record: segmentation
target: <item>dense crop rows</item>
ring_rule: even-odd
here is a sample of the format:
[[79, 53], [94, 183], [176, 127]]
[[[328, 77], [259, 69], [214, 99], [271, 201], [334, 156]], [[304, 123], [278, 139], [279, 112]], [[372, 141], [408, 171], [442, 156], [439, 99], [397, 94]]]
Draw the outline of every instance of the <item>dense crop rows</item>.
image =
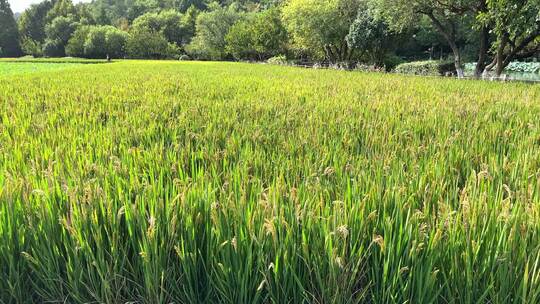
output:
[[128, 301], [147, 303], [536, 303], [540, 302], [540, 86], [436, 79], [409, 78], [400, 76], [225, 63], [122, 62], [108, 65], [92, 65], [45, 73], [2, 77], [0, 83], [0, 303], [47, 302], [122, 303]]

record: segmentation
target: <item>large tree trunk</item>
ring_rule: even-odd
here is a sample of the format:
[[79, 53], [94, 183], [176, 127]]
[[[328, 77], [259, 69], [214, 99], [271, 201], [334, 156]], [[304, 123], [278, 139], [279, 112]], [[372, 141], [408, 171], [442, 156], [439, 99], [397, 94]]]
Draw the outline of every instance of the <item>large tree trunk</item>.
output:
[[490, 72], [491, 72], [493, 68], [494, 68], [497, 63], [497, 57], [494, 57], [494, 58], [491, 63], [487, 65], [484, 69], [483, 73], [482, 74], [482, 78], [487, 78], [489, 73]]
[[489, 45], [489, 30], [487, 27], [483, 27], [480, 33], [480, 44], [478, 60], [477, 64], [476, 64], [474, 76], [478, 79], [481, 78], [484, 71], [486, 67], [486, 61], [488, 53]]
[[346, 41], [344, 40], [339, 47], [339, 51], [338, 53], [339, 55], [337, 59], [339, 63], [343, 63], [348, 61], [349, 56], [349, 52], [350, 50], [348, 46]]
[[499, 43], [495, 57], [493, 62], [485, 68], [485, 73], [490, 72], [495, 66], [495, 73], [497, 78], [500, 78], [506, 67], [515, 59], [522, 59], [527, 58], [539, 52], [540, 50], [540, 45], [528, 51], [524, 51], [530, 44], [532, 42], [540, 36], [540, 28], [527, 36], [518, 44], [510, 39], [510, 34], [505, 33], [499, 37]]
[[505, 56], [504, 51], [508, 42], [508, 35], [506, 34], [501, 37], [499, 46], [498, 46], [496, 54], [496, 65], [495, 69], [496, 77], [499, 79], [506, 66], [504, 64], [505, 60]]
[[[486, 26], [483, 26], [480, 31], [478, 60], [475, 68], [474, 77], [478, 79], [482, 77], [485, 71], [486, 67], [486, 63], [490, 46], [489, 41], [490, 32], [490, 28]], [[479, 0], [478, 5], [474, 10], [475, 14], [479, 14], [484, 13], [488, 11], [487, 4], [487, 0]]]
[[446, 29], [443, 25], [432, 12], [426, 14], [431, 20], [436, 29], [440, 32], [447, 42], [452, 50], [454, 57], [454, 62], [458, 78], [464, 78], [464, 72], [461, 60], [461, 53], [457, 45], [455, 35], [455, 28], [453, 23], [450, 29]]
[[454, 64], [456, 69], [457, 77], [460, 78], [464, 78], [464, 70], [462, 65], [461, 56], [459, 49], [458, 49], [456, 45], [455, 49], [453, 46], [452, 48], [454, 56]]
[[324, 46], [324, 49], [327, 61], [332, 64], [345, 62], [349, 61], [352, 55], [353, 50], [349, 48], [346, 42], [344, 42], [340, 45], [334, 45], [328, 44]]
[[[516, 45], [515, 41], [510, 45], [512, 46], [511, 50], [508, 54], [504, 54], [504, 48], [502, 49], [503, 55], [502, 57], [497, 56], [497, 76], [500, 76], [506, 67], [515, 59], [522, 59], [527, 58], [535, 54], [540, 51], [540, 45], [537, 46], [530, 51], [526, 51], [522, 53], [527, 47], [532, 42], [540, 36], [540, 28], [539, 28], [521, 41], [520, 45]], [[510, 40], [507, 34], [503, 36], [505, 45], [509, 43]]]
[[331, 46], [329, 45], [325, 45], [324, 48], [326, 54], [326, 58], [328, 61], [329, 62], [333, 62], [335, 55], [333, 51]]

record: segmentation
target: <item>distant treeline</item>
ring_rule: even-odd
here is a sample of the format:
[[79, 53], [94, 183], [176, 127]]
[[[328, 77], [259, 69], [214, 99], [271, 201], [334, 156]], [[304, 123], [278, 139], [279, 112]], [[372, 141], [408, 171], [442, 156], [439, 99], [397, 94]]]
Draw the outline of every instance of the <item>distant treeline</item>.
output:
[[356, 0], [95, 0], [89, 3], [73, 4], [71, 0], [46, 0], [34, 5], [15, 18], [6, 0], [0, 0], [0, 45], [2, 57], [12, 57], [25, 54], [40, 57], [130, 58], [224, 60], [245, 60], [262, 61], [277, 56], [301, 61], [318, 62], [357, 62], [389, 69], [406, 60], [429, 59], [453, 59], [458, 75], [462, 75], [464, 62], [476, 62], [475, 73], [478, 77], [484, 72], [493, 71], [499, 74], [514, 60], [537, 60], [540, 52], [540, 0]]

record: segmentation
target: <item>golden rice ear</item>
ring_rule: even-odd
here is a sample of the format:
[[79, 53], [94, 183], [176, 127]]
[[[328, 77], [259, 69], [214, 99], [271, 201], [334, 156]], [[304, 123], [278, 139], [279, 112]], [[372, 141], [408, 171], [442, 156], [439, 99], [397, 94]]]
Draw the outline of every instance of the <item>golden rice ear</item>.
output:
[[380, 235], [373, 235], [372, 242], [372, 244], [376, 244], [380, 247], [381, 251], [384, 251], [385, 246], [384, 242], [384, 238]]

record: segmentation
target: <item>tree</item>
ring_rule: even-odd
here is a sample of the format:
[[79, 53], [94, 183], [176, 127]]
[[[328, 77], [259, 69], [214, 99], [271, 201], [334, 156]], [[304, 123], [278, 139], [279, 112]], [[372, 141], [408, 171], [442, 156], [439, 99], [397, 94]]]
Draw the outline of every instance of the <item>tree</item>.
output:
[[50, 1], [46, 0], [34, 5], [33, 5], [24, 12], [19, 19], [18, 26], [21, 39], [21, 45], [24, 53], [36, 56], [40, 56], [41, 51], [41, 47], [46, 38], [45, 30], [45, 26], [47, 22], [47, 16], [54, 4]]
[[495, 72], [497, 76], [501, 75], [505, 68], [509, 65], [511, 61], [518, 59], [524, 59], [540, 53], [540, 0], [491, 0], [487, 2], [487, 10], [480, 18], [486, 26], [491, 26], [497, 38], [493, 48], [495, 55], [491, 64], [486, 67], [486, 73], [495, 68]]
[[[129, 11], [138, 1], [132, 0], [93, 0], [93, 1], [84, 5], [88, 6], [93, 15], [93, 19], [100, 25], [107, 25], [116, 24], [118, 20], [123, 18], [127, 19]], [[131, 22], [134, 18], [130, 20]]]
[[219, 60], [224, 59], [228, 56], [225, 50], [227, 44], [225, 38], [232, 26], [244, 17], [242, 12], [240, 12], [233, 6], [225, 8], [215, 4], [211, 6], [211, 11], [200, 13], [197, 19], [196, 34], [189, 46], [185, 48], [192, 56], [203, 59], [208, 59]]
[[43, 52], [45, 56], [54, 57], [61, 57], [65, 56], [65, 48], [68, 42], [72, 35], [75, 31], [78, 25], [78, 23], [74, 20], [72, 14], [68, 17], [60, 16], [52, 20], [51, 23], [47, 24], [45, 30], [46, 34], [46, 38]]
[[96, 24], [96, 21], [95, 21], [91, 11], [91, 7], [89, 3], [78, 3], [75, 7], [76, 11], [76, 15], [78, 19], [78, 22], [83, 25], [91, 25]]
[[126, 54], [127, 40], [128, 42], [129, 37], [128, 33], [125, 32], [111, 26], [106, 32], [105, 36], [107, 55], [108, 58], [123, 58]]
[[256, 13], [253, 17], [236, 23], [230, 30], [226, 37], [227, 46], [226, 51], [231, 54], [237, 59], [251, 59], [264, 60], [285, 52], [285, 47], [287, 40], [287, 34], [285, 29], [281, 22], [280, 13], [277, 9], [271, 9], [260, 13]]
[[402, 29], [407, 26], [416, 22], [417, 19], [423, 16], [429, 19], [435, 28], [444, 38], [452, 50], [454, 58], [454, 64], [459, 78], [464, 76], [461, 49], [458, 41], [463, 38], [461, 30], [464, 26], [470, 28], [474, 24], [476, 15], [480, 9], [484, 9], [481, 5], [486, 0], [379, 0], [377, 2], [379, 10], [393, 27], [397, 29]]
[[91, 27], [87, 34], [84, 45], [84, 51], [85, 57], [94, 58], [107, 58], [106, 39], [106, 33], [109, 26], [95, 26]]
[[252, 27], [250, 26], [253, 18], [247, 18], [249, 19], [239, 22], [232, 26], [225, 38], [226, 42], [226, 52], [230, 53], [235, 59], [256, 59], [257, 55], [255, 49], [254, 33]]
[[16, 22], [13, 13], [9, 4], [6, 0], [0, 0], [0, 56], [4, 56], [11, 57], [19, 56], [21, 52], [20, 47], [19, 38], [19, 34]]
[[147, 31], [161, 33], [167, 40], [180, 46], [186, 40], [184, 36], [185, 34], [182, 22], [183, 17], [181, 13], [173, 10], [167, 10], [157, 13], [147, 13], [134, 20], [132, 27], [134, 30], [141, 31]]
[[189, 44], [195, 35], [196, 31], [196, 26], [197, 18], [200, 13], [199, 9], [193, 5], [186, 10], [187, 11], [183, 14], [182, 21], [182, 27], [184, 32], [182, 44], [183, 45], [185, 46]]
[[77, 11], [71, 0], [54, 0], [53, 2], [54, 4], [52, 8], [48, 12], [46, 18], [46, 23], [48, 23], [52, 22], [55, 18], [60, 17], [70, 17], [74, 19], [79, 19], [75, 17], [77, 13]]
[[138, 17], [144, 14], [149, 12], [153, 12], [158, 10], [158, 6], [156, 1], [154, 0], [134, 0], [134, 1], [130, 6], [127, 11], [127, 16], [129, 20], [134, 20]]
[[82, 25], [84, 26], [79, 26], [70, 39], [66, 47], [66, 54], [73, 57], [110, 58], [121, 58], [126, 55], [127, 45], [129, 38], [129, 34], [126, 32], [111, 26], [94, 26]]
[[110, 22], [112, 22], [106, 7], [104, 4], [100, 4], [95, 10], [95, 13], [93, 17], [93, 18], [99, 26], [100, 25], [107, 25], [112, 23]]
[[165, 37], [168, 43], [174, 44], [177, 48], [181, 49], [191, 42], [195, 29], [195, 22], [198, 11], [192, 7], [184, 15], [174, 10], [166, 10], [156, 13], [147, 13], [135, 19], [132, 25], [132, 30], [138, 34], [141, 33], [154, 33], [157, 35]]
[[[477, 22], [475, 26], [478, 30], [478, 37], [479, 41], [478, 46], [478, 55], [477, 62], [474, 74], [475, 78], [480, 78], [482, 75], [486, 66], [486, 62], [488, 57], [488, 53], [490, 46], [490, 28], [485, 24], [481, 22]], [[476, 21], [480, 21], [481, 15], [486, 13], [488, 9], [487, 2], [489, 0], [478, 0], [475, 2], [471, 2], [473, 3], [470, 7], [473, 14], [475, 15]]]
[[177, 0], [175, 1], [174, 2], [173, 7], [181, 12], [185, 12], [191, 7], [195, 8], [199, 10], [204, 10], [206, 9], [208, 5], [208, 1], [204, 0]]
[[148, 59], [156, 59], [171, 58], [177, 56], [180, 51], [176, 45], [169, 43], [163, 34], [149, 31], [143, 29], [141, 30], [135, 30], [131, 32], [127, 44], [127, 53], [130, 58]]
[[67, 45], [65, 49], [66, 55], [74, 57], [85, 57], [85, 50], [84, 46], [89, 32], [93, 26], [83, 25], [78, 27], [69, 40]]
[[294, 46], [302, 52], [308, 53], [317, 58], [324, 58], [331, 62], [338, 62], [347, 61], [351, 58], [353, 51], [348, 46], [346, 39], [351, 25], [356, 18], [360, 2], [359, 0], [288, 0], [283, 9], [283, 15], [284, 21], [288, 30], [291, 35]]
[[80, 43], [84, 34], [86, 33], [86, 37], [84, 40], [84, 56], [91, 58], [120, 58], [126, 55], [126, 51], [129, 35], [125, 32], [112, 26], [92, 26], [75, 33], [69, 45], [70, 53], [80, 52]]
[[19, 30], [21, 34], [21, 44], [24, 52], [35, 56], [39, 56], [43, 54], [47, 56], [65, 56], [65, 47], [79, 20], [78, 10], [73, 4], [71, 0], [46, 0], [38, 4], [33, 5], [23, 13], [19, 21]]
[[367, 7], [359, 10], [357, 17], [351, 25], [349, 32], [346, 38], [349, 48], [359, 50], [360, 53], [359, 58], [367, 57], [370, 62], [381, 67], [385, 65], [384, 61], [387, 54], [393, 47], [396, 37], [389, 28], [385, 21], [375, 17]]

